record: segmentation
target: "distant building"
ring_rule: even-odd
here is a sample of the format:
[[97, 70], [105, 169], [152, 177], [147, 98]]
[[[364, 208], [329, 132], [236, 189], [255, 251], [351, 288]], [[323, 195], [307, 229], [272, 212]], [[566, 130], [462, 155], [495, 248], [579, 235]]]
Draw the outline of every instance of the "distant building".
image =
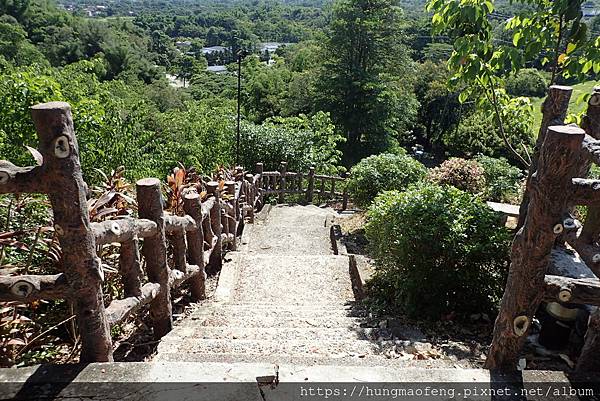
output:
[[218, 74], [223, 74], [228, 72], [227, 67], [223, 65], [217, 65], [215, 66], [209, 66], [207, 67], [207, 71]]
[[271, 42], [265, 42], [259, 44], [259, 48], [261, 53], [269, 52], [270, 53], [274, 53], [278, 48], [292, 44], [292, 43]]
[[204, 55], [216, 53], [225, 52], [229, 49], [223, 46], [213, 46], [211, 47], [204, 47], [202, 48], [202, 52]]
[[191, 47], [191, 41], [176, 41], [175, 43], [176, 47], [180, 48], [184, 48]]

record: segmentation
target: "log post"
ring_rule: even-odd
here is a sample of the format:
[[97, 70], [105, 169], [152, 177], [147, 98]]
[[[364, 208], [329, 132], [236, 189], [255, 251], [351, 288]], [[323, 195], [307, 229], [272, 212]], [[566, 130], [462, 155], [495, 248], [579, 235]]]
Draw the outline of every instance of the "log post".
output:
[[81, 362], [99, 362], [112, 361], [112, 348], [109, 325], [103, 301], [102, 285], [104, 274], [95, 250], [95, 238], [90, 226], [86, 200], [86, 185], [82, 176], [78, 145], [74, 130], [70, 104], [62, 102], [51, 102], [31, 107], [32, 116], [39, 140], [39, 150], [43, 157], [43, 165], [47, 189], [53, 212], [55, 229], [63, 252], [62, 261], [64, 271], [75, 299], [74, 305], [82, 341]]
[[236, 181], [243, 181], [244, 175], [244, 168], [241, 166], [236, 166], [236, 172], [235, 177]]
[[192, 217], [196, 223], [197, 230], [186, 233], [187, 237], [187, 241], [190, 259], [191, 264], [197, 265], [200, 269], [199, 273], [189, 279], [191, 296], [194, 301], [206, 299], [205, 283], [206, 275], [204, 265], [204, 237], [202, 227], [202, 218], [201, 203], [199, 194], [195, 192], [188, 192], [184, 197], [183, 204], [185, 213]]
[[348, 204], [348, 198], [349, 198], [347, 189], [349, 176], [350, 176], [350, 172], [349, 172], [345, 174], [345, 179], [343, 182], [344, 187], [343, 188], [343, 199], [342, 210], [347, 210]]
[[302, 172], [298, 172], [297, 190], [300, 195], [303, 191], [303, 184], [304, 176]]
[[[586, 113], [582, 121], [582, 127], [586, 132], [586, 134], [596, 139], [600, 139], [600, 87], [595, 87], [591, 96], [588, 102], [588, 107]], [[600, 234], [600, 206], [589, 206], [587, 212], [585, 222], [579, 239], [586, 244], [591, 244], [596, 242]]]
[[207, 191], [208, 195], [214, 197], [215, 201], [214, 205], [210, 212], [210, 221], [213, 233], [217, 236], [217, 241], [211, 253], [209, 261], [210, 269], [213, 272], [220, 271], [222, 266], [222, 232], [221, 209], [218, 182], [212, 181], [206, 184]]
[[306, 192], [306, 200], [309, 204], [313, 202], [314, 188], [314, 183], [315, 167], [311, 166], [309, 170], [308, 177], [308, 186]]
[[500, 310], [495, 323], [492, 345], [485, 366], [490, 369], [516, 370], [518, 357], [535, 313], [544, 295], [544, 279], [554, 243], [563, 230], [563, 215], [569, 201], [571, 181], [579, 167], [579, 153], [585, 133], [582, 129], [572, 126], [550, 126], [547, 132], [540, 152], [539, 167], [529, 182], [530, 201], [525, 223], [516, 235], [512, 247], [510, 270]]
[[589, 317], [588, 326], [585, 337], [585, 342], [576, 366], [576, 371], [585, 373], [590, 372], [600, 372], [600, 359], [597, 351], [600, 350], [600, 310], [597, 306]]
[[263, 163], [259, 162], [260, 163], [256, 163], [255, 168], [256, 174], [262, 175], [264, 171], [264, 167]]
[[159, 294], [151, 301], [150, 310], [155, 339], [159, 339], [168, 333], [172, 328], [172, 310], [169, 280], [170, 272], [167, 263], [167, 255], [162, 194], [159, 180], [155, 178], [147, 178], [136, 181], [136, 188], [139, 217], [154, 221], [157, 226], [157, 233], [153, 236], [145, 238], [142, 248], [142, 253], [146, 262], [146, 268], [149, 281], [160, 284]]
[[228, 229], [228, 233], [233, 235], [233, 239], [230, 243], [233, 251], [237, 250], [237, 217], [238, 211], [237, 202], [235, 198], [235, 181], [226, 181], [225, 184], [226, 195], [230, 198], [226, 201], [229, 202], [232, 207], [233, 211], [233, 215], [227, 217], [224, 225], [227, 225]]
[[202, 223], [202, 227], [204, 238], [205, 246], [204, 250], [206, 251], [211, 250], [212, 246], [213, 238], [215, 238], [214, 232], [212, 230], [212, 226], [210, 220], [210, 215], [205, 219], [203, 219]]
[[184, 273], [186, 272], [186, 257], [187, 249], [185, 237], [185, 231], [175, 231], [171, 235], [173, 250], [173, 264], [175, 269], [180, 271]]
[[142, 295], [142, 284], [143, 270], [141, 265], [139, 249], [139, 241], [137, 238], [124, 242], [121, 244], [119, 258], [119, 273], [121, 274], [125, 297], [138, 297]]
[[520, 207], [518, 220], [516, 230], [523, 226], [527, 212], [530, 196], [528, 188], [532, 176], [536, 171], [538, 167], [538, 162], [540, 155], [540, 150], [545, 138], [546, 133], [549, 126], [563, 125], [568, 109], [569, 102], [572, 94], [573, 89], [567, 86], [553, 85], [549, 87], [547, 96], [542, 105], [542, 120], [535, 146], [534, 151], [531, 157], [531, 164], [528, 170], [528, 176], [526, 182], [526, 187]]
[[[600, 328], [600, 310], [596, 307], [590, 316], [584, 344], [575, 369], [580, 372], [596, 372], [600, 371]], [[595, 139], [600, 139], [600, 87], [596, 86], [593, 90], [592, 94], [588, 102], [588, 107], [586, 113], [582, 121], [582, 127], [586, 133]], [[600, 206], [588, 206], [586, 218], [579, 237], [577, 241], [586, 246], [592, 246], [596, 244], [600, 235]]]
[[251, 207], [248, 209], [248, 213], [249, 221], [252, 225], [254, 222], [254, 211], [255, 195], [255, 191], [256, 189], [253, 183], [255, 177], [251, 174], [247, 174], [245, 178], [246, 178], [247, 185], [248, 189], [248, 196], [246, 200], [247, 204]]
[[260, 176], [259, 177], [256, 184], [256, 188], [258, 197], [259, 206], [260, 208], [263, 204], [263, 190], [264, 186], [263, 177], [264, 168], [263, 163], [257, 163], [255, 168], [256, 172], [256, 174]]
[[286, 182], [287, 166], [287, 162], [283, 161], [282, 161], [280, 165], [280, 183], [279, 192], [278, 203], [284, 203], [285, 192], [286, 188]]

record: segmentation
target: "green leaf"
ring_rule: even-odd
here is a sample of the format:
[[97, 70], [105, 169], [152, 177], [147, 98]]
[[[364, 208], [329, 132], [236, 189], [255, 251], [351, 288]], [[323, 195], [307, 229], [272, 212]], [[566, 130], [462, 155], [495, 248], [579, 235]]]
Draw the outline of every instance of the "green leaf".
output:
[[516, 32], [513, 37], [513, 45], [516, 47], [518, 47], [519, 43], [519, 41], [521, 38], [521, 32]]
[[577, 45], [574, 43], [568, 43], [566, 51], [567, 56], [569, 54], [570, 54], [577, 49]]
[[464, 90], [459, 94], [459, 95], [458, 99], [460, 103], [464, 103], [467, 99], [469, 96], [469, 95], [468, 91]]

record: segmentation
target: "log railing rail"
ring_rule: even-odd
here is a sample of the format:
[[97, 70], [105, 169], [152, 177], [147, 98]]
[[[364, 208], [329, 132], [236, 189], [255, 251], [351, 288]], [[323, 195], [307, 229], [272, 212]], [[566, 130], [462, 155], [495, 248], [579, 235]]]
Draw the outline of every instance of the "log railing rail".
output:
[[[590, 318], [584, 346], [575, 368], [580, 371], [600, 371], [600, 306], [600, 196], [600, 180], [581, 178], [587, 176], [591, 163], [600, 164], [600, 87], [595, 88], [589, 99], [587, 111], [580, 128], [575, 125], [562, 125], [572, 90], [568, 87], [551, 87], [544, 109], [543, 129], [533, 161], [532, 168], [527, 181], [527, 194], [521, 206], [521, 225], [513, 241], [509, 276], [498, 316], [495, 323], [492, 343], [486, 362], [486, 367], [492, 369], [517, 370], [519, 355], [532, 324], [534, 315], [542, 302], [553, 302], [565, 307], [581, 304], [592, 305], [596, 307]], [[582, 224], [574, 217], [573, 208], [578, 205], [588, 206], [586, 219]]]
[[323, 175], [315, 174], [315, 168], [311, 167], [307, 174], [300, 172], [291, 172], [287, 171], [287, 162], [281, 162], [279, 171], [262, 171], [262, 164], [257, 167], [260, 185], [259, 185], [262, 190], [262, 196], [269, 195], [277, 195], [278, 203], [283, 203], [286, 194], [304, 195], [304, 199], [306, 203], [312, 203], [316, 196], [319, 200], [342, 199], [342, 210], [347, 210], [349, 198], [346, 182], [348, 177]]
[[[0, 193], [40, 193], [49, 196], [53, 213], [54, 229], [62, 249], [61, 269], [63, 273], [47, 275], [0, 276], [0, 301], [14, 301], [29, 302], [41, 299], [65, 299], [73, 303], [81, 338], [81, 362], [113, 361], [110, 328], [149, 303], [154, 338], [159, 339], [172, 329], [171, 290], [187, 282], [192, 300], [204, 300], [206, 271], [219, 271], [224, 249], [236, 250], [237, 238], [245, 219], [253, 220], [255, 210], [261, 206], [262, 192], [259, 186], [261, 174], [237, 174], [238, 180], [225, 182], [222, 188], [214, 180], [205, 184], [208, 196], [204, 201], [196, 191], [190, 190], [183, 194], [184, 216], [176, 216], [164, 211], [160, 180], [147, 177], [136, 182], [136, 191], [139, 219], [130, 217], [99, 222], [90, 222], [86, 202], [87, 186], [83, 180], [79, 157], [79, 151], [69, 103], [52, 102], [32, 107], [32, 115], [39, 140], [39, 165], [31, 167], [18, 167], [7, 161], [0, 161]], [[124, 298], [114, 300], [105, 308], [102, 287], [104, 276], [101, 261], [97, 254], [97, 247], [111, 243], [120, 243], [119, 272], [124, 291]], [[172, 267], [168, 262], [168, 242], [172, 249]]]

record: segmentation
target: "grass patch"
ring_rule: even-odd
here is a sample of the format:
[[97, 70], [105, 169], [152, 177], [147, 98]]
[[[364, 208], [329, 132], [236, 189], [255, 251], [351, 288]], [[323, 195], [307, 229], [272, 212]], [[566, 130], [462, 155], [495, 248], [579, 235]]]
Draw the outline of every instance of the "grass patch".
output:
[[[600, 85], [600, 81], [589, 81], [574, 85], [573, 86], [573, 93], [569, 105], [569, 114], [579, 114], [585, 109], [586, 103], [582, 102], [577, 105], [577, 100], [583, 93], [591, 93], [594, 86]], [[541, 108], [544, 98], [531, 98], [532, 103], [535, 111], [534, 120], [534, 137], [536, 137], [541, 123], [542, 117]]]

